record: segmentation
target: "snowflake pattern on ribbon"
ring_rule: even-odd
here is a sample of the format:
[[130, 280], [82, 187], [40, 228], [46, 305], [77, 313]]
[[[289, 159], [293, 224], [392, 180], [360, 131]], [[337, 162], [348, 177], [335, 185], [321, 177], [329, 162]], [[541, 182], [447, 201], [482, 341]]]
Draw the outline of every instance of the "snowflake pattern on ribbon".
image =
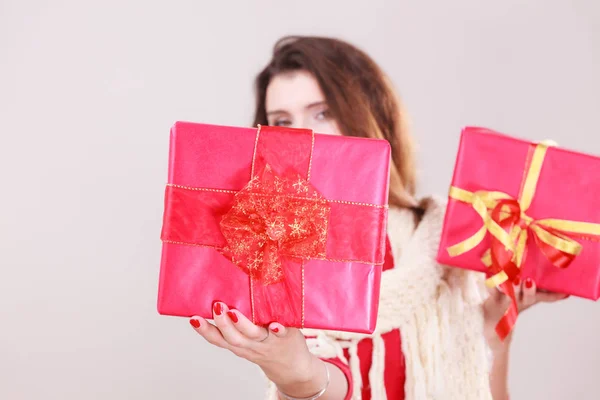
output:
[[276, 174], [270, 166], [266, 165], [262, 172], [256, 175], [235, 197], [232, 207], [223, 217], [220, 224], [221, 230], [227, 244], [221, 253], [254, 279], [266, 285], [282, 282], [284, 276], [283, 267], [284, 259], [306, 260], [312, 258], [324, 258], [326, 253], [326, 244], [330, 207], [328, 201], [306, 180], [298, 174], [291, 174], [283, 177]]

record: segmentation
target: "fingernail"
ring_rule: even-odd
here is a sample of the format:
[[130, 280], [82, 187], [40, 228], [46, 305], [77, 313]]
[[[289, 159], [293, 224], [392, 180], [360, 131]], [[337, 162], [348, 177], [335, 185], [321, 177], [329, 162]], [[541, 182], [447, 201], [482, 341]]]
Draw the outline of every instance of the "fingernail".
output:
[[276, 326], [274, 327], [271, 328], [271, 329], [274, 333], [278, 333], [279, 332], [279, 328]]
[[533, 284], [533, 282], [531, 278], [527, 278], [525, 281], [525, 285], [527, 289], [528, 289], [532, 288]]
[[230, 319], [235, 323], [239, 322], [238, 321], [238, 316], [232, 311], [228, 311], [227, 313]]
[[521, 282], [520, 278], [518, 277], [516, 277], [513, 282], [513, 283], [515, 286], [519, 286]]
[[201, 324], [199, 320], [195, 319], [192, 319], [188, 322], [190, 322], [191, 326], [197, 329], [201, 326]]
[[214, 305], [214, 310], [215, 314], [219, 316], [221, 315], [223, 311], [223, 307], [222, 307], [221, 303], [217, 302]]

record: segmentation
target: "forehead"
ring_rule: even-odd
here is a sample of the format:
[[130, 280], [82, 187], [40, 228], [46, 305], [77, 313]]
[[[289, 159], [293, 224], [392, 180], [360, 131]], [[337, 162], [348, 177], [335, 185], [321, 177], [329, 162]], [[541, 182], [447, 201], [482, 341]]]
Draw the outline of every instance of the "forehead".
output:
[[294, 71], [276, 75], [272, 79], [266, 91], [266, 108], [267, 112], [279, 110], [292, 111], [299, 110], [310, 104], [324, 101], [325, 98], [317, 81], [311, 73], [304, 71]]

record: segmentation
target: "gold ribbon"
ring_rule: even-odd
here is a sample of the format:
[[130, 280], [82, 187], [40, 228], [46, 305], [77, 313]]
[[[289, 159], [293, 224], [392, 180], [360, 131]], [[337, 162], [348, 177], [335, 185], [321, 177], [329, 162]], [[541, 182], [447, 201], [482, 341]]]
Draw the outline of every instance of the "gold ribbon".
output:
[[[467, 239], [455, 245], [448, 247], [447, 252], [453, 257], [463, 254], [477, 247], [484, 239], [488, 232], [502, 243], [507, 251], [513, 254], [513, 261], [519, 269], [524, 257], [529, 231], [533, 233], [540, 241], [565, 254], [575, 257], [581, 252], [583, 246], [574, 239], [575, 235], [587, 235], [600, 236], [600, 224], [558, 219], [535, 219], [526, 214], [533, 200], [545, 156], [548, 148], [547, 144], [541, 143], [536, 146], [517, 201], [520, 207], [520, 223], [513, 226], [510, 232], [505, 231], [497, 222], [492, 219], [491, 210], [497, 207], [499, 202], [503, 200], [516, 200], [507, 193], [496, 191], [480, 191], [472, 192], [452, 186], [449, 193], [450, 198], [470, 204], [482, 219], [483, 225], [476, 233]], [[486, 286], [491, 287], [499, 286], [510, 278], [505, 271], [500, 271], [486, 280]], [[490, 248], [482, 256], [482, 261], [488, 268], [492, 264]], [[503, 207], [501, 214], [502, 219], [512, 216], [511, 212]]]

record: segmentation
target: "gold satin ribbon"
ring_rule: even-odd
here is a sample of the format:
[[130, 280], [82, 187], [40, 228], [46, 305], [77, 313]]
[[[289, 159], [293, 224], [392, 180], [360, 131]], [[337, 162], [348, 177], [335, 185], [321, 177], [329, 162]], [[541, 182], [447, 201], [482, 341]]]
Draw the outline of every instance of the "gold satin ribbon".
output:
[[[525, 214], [532, 202], [548, 146], [542, 142], [536, 146], [527, 171], [524, 176], [525, 180], [517, 201], [520, 206], [521, 213], [520, 217], [522, 224], [517, 224], [511, 229], [510, 233], [506, 231], [492, 219], [491, 212], [501, 200], [516, 200], [507, 193], [496, 191], [482, 191], [472, 192], [452, 186], [449, 193], [450, 198], [470, 204], [482, 219], [483, 225], [476, 233], [467, 239], [455, 245], [448, 247], [447, 251], [452, 257], [460, 255], [472, 250], [482, 242], [488, 232], [496, 238], [505, 246], [506, 250], [513, 253], [513, 261], [519, 269], [522, 263], [530, 230], [542, 242], [562, 252], [575, 256], [581, 252], [583, 246], [573, 238], [573, 234], [600, 236], [600, 224], [558, 219], [541, 219], [537, 220]], [[486, 280], [486, 286], [491, 287], [498, 286], [508, 280], [508, 276], [503, 270]], [[487, 267], [491, 266], [491, 252], [488, 248], [481, 260]], [[501, 215], [503, 219], [511, 216], [510, 211], [503, 209]]]

